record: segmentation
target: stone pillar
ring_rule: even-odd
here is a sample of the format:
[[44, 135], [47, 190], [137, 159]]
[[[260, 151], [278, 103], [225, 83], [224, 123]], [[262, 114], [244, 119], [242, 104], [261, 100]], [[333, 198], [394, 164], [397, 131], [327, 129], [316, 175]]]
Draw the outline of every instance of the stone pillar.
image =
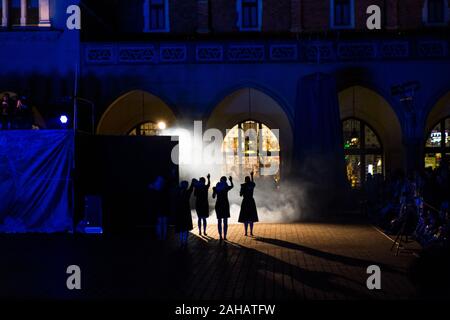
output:
[[197, 6], [198, 20], [197, 32], [200, 33], [206, 33], [210, 32], [209, 19], [209, 0], [197, 0]]
[[21, 8], [20, 13], [21, 11], [20, 21], [20, 25], [22, 26], [26, 26], [27, 22], [27, 0], [21, 0]]
[[293, 33], [297, 33], [301, 31], [302, 29], [302, 0], [291, 0], [291, 27], [290, 31]]
[[2, 27], [6, 27], [8, 26], [8, 22], [9, 10], [8, 0], [2, 0], [2, 16], [1, 25]]
[[297, 100], [295, 110], [294, 147], [294, 166], [293, 174], [304, 190], [306, 198], [302, 208], [305, 212], [309, 212], [319, 215], [338, 212], [342, 207], [348, 186], [345, 175], [344, 150], [342, 144], [342, 128], [339, 109], [338, 96], [335, 77], [327, 74], [317, 73], [300, 78], [297, 91]]
[[399, 27], [399, 1], [397, 0], [388, 0], [390, 1], [385, 1], [386, 8], [385, 13], [387, 15], [386, 24], [386, 28], [389, 29], [398, 29]]
[[39, 0], [39, 27], [50, 27], [51, 25], [50, 19], [49, 0]]

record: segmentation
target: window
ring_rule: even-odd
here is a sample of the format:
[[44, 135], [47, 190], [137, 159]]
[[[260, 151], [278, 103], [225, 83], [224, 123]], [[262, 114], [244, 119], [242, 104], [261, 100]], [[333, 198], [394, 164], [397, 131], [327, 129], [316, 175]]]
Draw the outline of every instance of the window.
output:
[[238, 26], [241, 31], [260, 31], [262, 24], [262, 0], [237, 0], [238, 22]]
[[426, 0], [424, 4], [423, 11], [423, 20], [425, 24], [433, 26], [434, 25], [443, 25], [447, 24], [448, 18], [448, 0]]
[[384, 175], [384, 168], [383, 149], [379, 137], [369, 125], [362, 121], [354, 118], [343, 120], [344, 152], [345, 156], [347, 176], [352, 188], [359, 188], [367, 178], [368, 174], [375, 175]]
[[[222, 147], [225, 157], [225, 164], [223, 168], [223, 175], [230, 175], [242, 179], [252, 171], [258, 176], [272, 177], [278, 182], [280, 178], [280, 147], [278, 137], [265, 125], [259, 122], [250, 120], [239, 123], [231, 129], [227, 131]], [[269, 175], [264, 172], [263, 168], [278, 168], [278, 170], [274, 170], [274, 174]]]
[[450, 117], [443, 119], [437, 124], [433, 128], [427, 135], [427, 139], [425, 143], [425, 167], [430, 167], [434, 169], [440, 166], [442, 160], [450, 161]]
[[39, 25], [39, 0], [28, 0], [27, 3], [27, 23], [25, 24], [35, 26]]
[[354, 19], [355, 21], [354, 6], [354, 0], [331, 0], [331, 27], [337, 29], [354, 28], [355, 24]]
[[145, 0], [144, 5], [144, 16], [145, 20], [144, 29], [145, 32], [169, 32], [169, 21], [168, 0]]
[[139, 125], [132, 129], [129, 133], [130, 136], [155, 136], [160, 135], [162, 130], [161, 130], [159, 125], [157, 123], [151, 122], [146, 122]]
[[10, 25], [13, 26], [20, 26], [21, 24], [20, 17], [21, 19], [21, 0], [10, 0], [9, 17]]
[[0, 0], [0, 9], [1, 27], [26, 27], [31, 26], [38, 27], [50, 27], [49, 4], [49, 0]]

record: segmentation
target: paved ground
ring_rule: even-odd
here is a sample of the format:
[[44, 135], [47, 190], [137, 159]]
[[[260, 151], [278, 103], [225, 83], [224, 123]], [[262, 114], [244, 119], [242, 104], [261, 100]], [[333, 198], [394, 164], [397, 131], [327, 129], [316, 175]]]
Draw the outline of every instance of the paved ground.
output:
[[[163, 243], [151, 239], [145, 234], [111, 237], [60, 235], [0, 235], [1, 260], [0, 267], [0, 298], [83, 299], [149, 299], [273, 299], [405, 299], [415, 297], [416, 291], [406, 276], [408, 269], [415, 257], [411, 252], [405, 252], [396, 257], [390, 250], [392, 241], [370, 225], [302, 223], [298, 224], [258, 224], [255, 229], [256, 238], [244, 237], [241, 225], [230, 225], [228, 242], [217, 242], [216, 225], [208, 226], [208, 238], [191, 234], [188, 249], [180, 249], [174, 239]], [[74, 292], [66, 289], [66, 267], [73, 264], [80, 265], [82, 272], [82, 291]], [[374, 264], [380, 266], [382, 273], [382, 291], [369, 291], [366, 286], [366, 267]]]

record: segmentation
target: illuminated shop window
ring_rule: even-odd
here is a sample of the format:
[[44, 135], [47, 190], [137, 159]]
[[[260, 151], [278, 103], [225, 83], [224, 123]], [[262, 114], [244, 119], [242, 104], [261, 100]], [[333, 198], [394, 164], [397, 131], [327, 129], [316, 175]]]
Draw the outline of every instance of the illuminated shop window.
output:
[[437, 124], [433, 128], [428, 134], [425, 144], [425, 167], [435, 168], [439, 167], [442, 160], [450, 161], [450, 117], [443, 119]]
[[139, 125], [132, 129], [129, 133], [130, 136], [155, 136], [160, 135], [165, 128], [166, 127], [165, 123], [161, 122], [157, 123], [153, 122], [146, 122]]
[[343, 121], [344, 152], [345, 156], [347, 177], [350, 183], [353, 188], [359, 188], [367, 178], [367, 174], [376, 175], [384, 175], [384, 167], [383, 150], [382, 145], [378, 136], [370, 126], [361, 120], [351, 118]]
[[[259, 122], [253, 121], [246, 121], [238, 124], [229, 130], [225, 137], [222, 149], [225, 155], [224, 175], [231, 175], [236, 178], [242, 179], [252, 171], [255, 173], [255, 177], [261, 176], [272, 177], [278, 182], [280, 178], [280, 145], [277, 135], [273, 132], [265, 125]], [[266, 174], [269, 168], [277, 168], [270, 174]]]

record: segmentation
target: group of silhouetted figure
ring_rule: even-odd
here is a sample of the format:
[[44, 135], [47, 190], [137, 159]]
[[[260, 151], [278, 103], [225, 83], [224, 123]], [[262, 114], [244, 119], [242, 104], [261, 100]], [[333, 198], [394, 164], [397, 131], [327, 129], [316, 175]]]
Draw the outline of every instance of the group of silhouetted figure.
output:
[[396, 234], [405, 226], [405, 233], [411, 235], [424, 247], [441, 247], [450, 248], [450, 165], [443, 160], [437, 169], [430, 168], [420, 171], [414, 171], [407, 174], [398, 171], [384, 179], [379, 176], [375, 177], [369, 176], [368, 180], [365, 185], [365, 192], [367, 196], [367, 207], [369, 216], [389, 234]]
[[32, 129], [32, 113], [30, 108], [28, 107], [27, 102], [25, 97], [12, 98], [9, 93], [5, 93], [1, 98], [0, 105], [0, 129], [5, 130]]
[[[169, 216], [174, 217], [175, 230], [179, 235], [181, 246], [186, 246], [189, 232], [193, 229], [193, 224], [190, 200], [193, 193], [195, 200], [195, 208], [198, 219], [198, 231], [200, 236], [207, 236], [207, 220], [210, 215], [208, 196], [211, 185], [211, 178], [209, 173], [206, 178], [192, 179], [191, 184], [187, 181], [182, 181], [178, 184], [159, 176], [148, 186], [151, 194], [151, 205], [153, 212], [157, 218], [157, 235], [159, 240], [165, 240], [167, 237], [167, 233], [169, 221]], [[228, 220], [230, 217], [230, 204], [228, 198], [228, 192], [234, 188], [233, 178], [223, 176], [212, 190], [212, 198], [216, 199], [215, 208], [216, 215], [218, 222], [219, 241], [227, 240], [228, 224]], [[253, 195], [255, 187], [254, 176], [253, 171], [249, 176], [245, 177], [245, 182], [241, 184], [240, 195], [243, 198], [238, 221], [244, 224], [245, 236], [248, 236], [248, 230], [250, 227], [250, 236], [253, 236], [253, 231], [254, 223], [259, 221], [255, 201]]]

